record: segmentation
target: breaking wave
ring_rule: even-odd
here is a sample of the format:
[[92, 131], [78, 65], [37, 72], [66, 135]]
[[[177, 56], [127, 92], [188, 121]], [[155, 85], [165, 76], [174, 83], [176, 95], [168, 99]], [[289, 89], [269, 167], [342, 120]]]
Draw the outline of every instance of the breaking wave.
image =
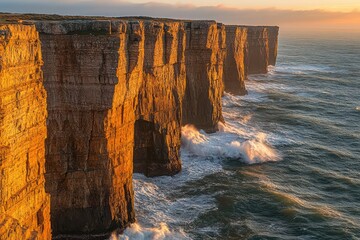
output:
[[[252, 113], [234, 112], [231, 107], [238, 108], [241, 104], [238, 97], [226, 93], [223, 102], [224, 107], [223, 112], [226, 124], [218, 123], [219, 132], [209, 134], [190, 125], [182, 126], [182, 145], [181, 149], [182, 171], [173, 177], [165, 176], [153, 178], [147, 178], [140, 174], [134, 174], [135, 207], [137, 211], [137, 222], [133, 224], [120, 236], [114, 235], [112, 239], [126, 240], [130, 239], [141, 240], [167, 240], [192, 239], [186, 228], [187, 224], [202, 215], [216, 208], [216, 199], [210, 194], [184, 194], [189, 184], [194, 181], [198, 181], [211, 174], [232, 174], [223, 168], [223, 160], [232, 159], [244, 164], [253, 164], [280, 160], [282, 156], [269, 144], [269, 135], [251, 125]], [[214, 228], [200, 230], [206, 232], [211, 230], [212, 234], [220, 230]], [[262, 101], [257, 95], [251, 95], [250, 99]], [[180, 191], [180, 196], [175, 195]], [[192, 186], [189, 191], [193, 190]]]
[[188, 125], [182, 128], [182, 141], [184, 149], [197, 156], [207, 157], [209, 156], [217, 158], [225, 158], [238, 159], [243, 162], [249, 164], [260, 163], [268, 161], [276, 161], [280, 159], [279, 155], [267, 142], [267, 134], [260, 132], [258, 133], [250, 139], [245, 139], [230, 127], [228, 127], [224, 124], [220, 123], [219, 126], [220, 131], [212, 134], [208, 134], [201, 130], [197, 130], [194, 126]]
[[145, 240], [149, 239], [156, 240], [169, 240], [184, 239], [188, 239], [186, 235], [184, 233], [178, 232], [180, 233], [173, 232], [170, 230], [167, 224], [162, 222], [163, 223], [160, 223], [158, 227], [148, 228], [146, 228], [139, 225], [141, 224], [136, 223], [132, 224], [129, 228], [126, 229], [123, 235], [118, 236], [114, 235], [110, 240]]

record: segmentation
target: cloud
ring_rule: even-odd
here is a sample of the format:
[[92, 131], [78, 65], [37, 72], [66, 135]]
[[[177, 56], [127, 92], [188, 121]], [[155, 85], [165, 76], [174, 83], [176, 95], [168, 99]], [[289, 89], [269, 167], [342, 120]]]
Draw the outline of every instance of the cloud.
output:
[[319, 9], [313, 10], [283, 10], [274, 8], [258, 9], [243, 9], [231, 8], [224, 5], [212, 6], [197, 6], [186, 4], [168, 4], [152, 2], [137, 4], [124, 1], [91, 1], [84, 0], [79, 2], [65, 1], [60, 2], [58, 1], [32, 1], [32, 3], [22, 0], [17, 0], [9, 2], [0, 2], [0, 10], [4, 12], [33, 13], [52, 13], [70, 15], [86, 15], [109, 16], [144, 16], [170, 18], [191, 19], [197, 19], [206, 20], [213, 19], [226, 24], [269, 25], [278, 25], [284, 28], [339, 28], [343, 27], [352, 28], [360, 28], [360, 11], [344, 12], [330, 12]]

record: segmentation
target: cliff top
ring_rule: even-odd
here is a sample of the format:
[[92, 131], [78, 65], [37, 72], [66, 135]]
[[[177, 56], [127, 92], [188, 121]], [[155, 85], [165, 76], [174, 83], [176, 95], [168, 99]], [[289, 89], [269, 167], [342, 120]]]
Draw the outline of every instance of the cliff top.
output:
[[[126, 20], [130, 21], [147, 20], [160, 21], [164, 22], [171, 21], [171, 22], [178, 21], [192, 21], [194, 20], [180, 19], [160, 18], [156, 18], [145, 16], [133, 16], [117, 17], [95, 16], [72, 16], [68, 15], [46, 14], [40, 14], [24, 13], [26, 14], [20, 13], [6, 13], [0, 12], [0, 22], [17, 22], [23, 20], [46, 21], [53, 21], [76, 20]], [[216, 22], [212, 20], [198, 20], [206, 22], [209, 21]]]
[[[197, 20], [181, 19], [161, 18], [157, 18], [145, 16], [133, 16], [117, 17], [95, 16], [72, 16], [68, 15], [48, 14], [44, 14], [22, 13], [6, 13], [0, 12], [0, 24], [9, 23], [18, 23], [24, 20], [39, 21], [53, 21], [76, 20], [114, 20], [137, 21], [144, 21], [148, 20], [151, 21], [172, 22], [176, 21], [181, 22], [216, 22], [213, 20]], [[229, 26], [250, 27], [246, 25], [227, 25]], [[276, 26], [251, 26], [254, 27], [274, 27], [279, 28]]]

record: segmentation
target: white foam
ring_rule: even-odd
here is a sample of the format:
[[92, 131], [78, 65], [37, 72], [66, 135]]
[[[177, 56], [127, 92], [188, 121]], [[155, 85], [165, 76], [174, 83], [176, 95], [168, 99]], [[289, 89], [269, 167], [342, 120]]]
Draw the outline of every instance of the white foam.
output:
[[260, 132], [248, 139], [243, 138], [242, 131], [231, 126], [227, 127], [227, 125], [219, 123], [220, 132], [207, 135], [205, 132], [199, 131], [194, 127], [190, 125], [183, 127], [182, 136], [183, 147], [188, 151], [197, 156], [227, 159], [229, 158], [238, 160], [248, 164], [259, 163], [269, 161], [276, 161], [280, 159], [279, 155], [267, 142], [267, 134]]
[[[120, 236], [113, 236], [122, 239], [165, 239], [191, 239], [191, 235], [183, 229], [200, 215], [217, 208], [215, 197], [209, 194], [186, 194], [188, 182], [199, 180], [208, 175], [216, 173], [233, 174], [223, 169], [223, 159], [233, 158], [243, 163], [249, 164], [280, 160], [280, 156], [271, 146], [269, 142], [271, 135], [263, 132], [252, 125], [253, 112], [245, 113], [239, 112], [242, 108], [244, 97], [234, 96], [226, 93], [223, 99], [224, 110], [223, 114], [227, 124], [219, 124], [219, 132], [208, 134], [189, 125], [182, 128], [182, 146], [181, 151], [182, 171], [173, 177], [165, 176], [153, 178], [147, 178], [140, 174], [134, 174], [134, 180], [135, 204], [137, 221]], [[251, 95], [252, 100], [261, 102], [262, 93], [258, 96]], [[216, 232], [220, 229], [212, 229], [212, 232]], [[232, 111], [235, 106], [236, 111]]]
[[272, 71], [280, 73], [289, 73], [297, 75], [308, 74], [315, 73], [313, 72], [328, 73], [332, 71], [332, 70], [329, 66], [321, 65], [313, 65], [299, 64], [295, 65], [285, 64], [279, 64], [276, 68], [272, 70]]
[[166, 240], [189, 239], [184, 233], [180, 232], [172, 232], [169, 228], [167, 224], [162, 222], [156, 227], [148, 227], [150, 228], [142, 227], [140, 224], [136, 223], [132, 224], [130, 227], [125, 230], [124, 234], [123, 234], [119, 236], [114, 235], [109, 239], [112, 240], [149, 240], [147, 239], [156, 240]]

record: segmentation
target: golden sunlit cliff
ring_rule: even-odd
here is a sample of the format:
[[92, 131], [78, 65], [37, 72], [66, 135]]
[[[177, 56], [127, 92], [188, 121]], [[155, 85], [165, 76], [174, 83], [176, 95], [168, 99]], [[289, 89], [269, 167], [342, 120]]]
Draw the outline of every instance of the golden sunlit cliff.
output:
[[221, 99], [225, 88], [239, 89], [238, 94], [246, 94], [244, 82], [248, 73], [265, 73], [268, 64], [275, 64], [278, 27], [230, 27], [211, 21], [189, 21], [145, 19], [122, 19], [100, 20], [89, 19], [85, 20], [60, 20], [56, 21], [40, 20], [14, 24], [5, 23], [0, 25], [0, 184], [0, 239], [50, 239], [51, 235], [66, 239], [84, 236], [91, 238], [102, 238], [115, 230], [121, 231], [135, 220], [134, 197], [132, 182], [133, 171], [143, 173], [147, 176], [174, 175], [181, 170], [180, 150], [181, 140], [181, 126], [191, 124], [210, 132], [216, 131], [218, 122], [223, 121]]

